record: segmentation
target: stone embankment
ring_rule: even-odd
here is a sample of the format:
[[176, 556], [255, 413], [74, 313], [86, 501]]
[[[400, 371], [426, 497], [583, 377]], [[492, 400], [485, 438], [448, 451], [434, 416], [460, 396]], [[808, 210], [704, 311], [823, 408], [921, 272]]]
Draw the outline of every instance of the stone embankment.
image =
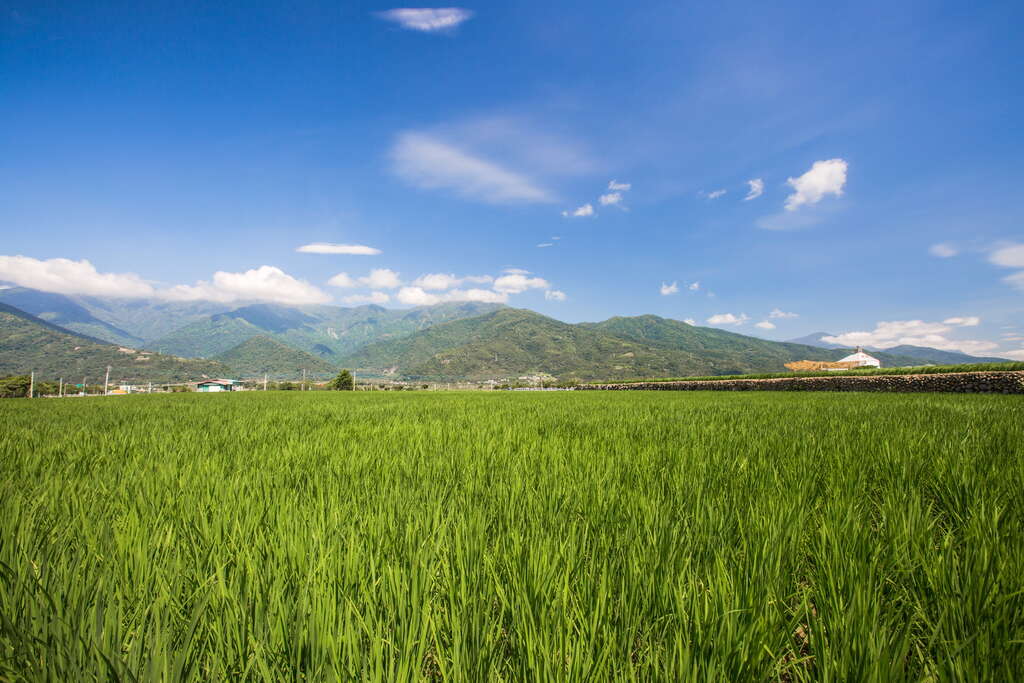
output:
[[979, 372], [896, 375], [838, 376], [814, 377], [791, 377], [767, 379], [704, 380], [595, 384], [578, 386], [578, 390], [656, 390], [679, 391], [709, 390], [722, 391], [848, 391], [871, 392], [934, 392], [1024, 394], [1024, 371], [986, 371]]

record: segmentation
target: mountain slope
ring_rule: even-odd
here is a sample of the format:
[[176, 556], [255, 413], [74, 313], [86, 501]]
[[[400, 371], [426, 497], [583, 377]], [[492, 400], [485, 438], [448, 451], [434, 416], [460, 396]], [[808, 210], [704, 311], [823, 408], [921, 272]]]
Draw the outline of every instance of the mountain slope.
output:
[[[979, 357], [956, 351], [948, 351], [927, 347], [908, 345], [887, 348], [884, 353], [901, 355], [915, 359], [919, 362], [938, 365], [981, 363], [1013, 362], [1008, 359], [995, 357]], [[871, 355], [876, 355], [876, 351], [870, 351]]]
[[333, 365], [321, 358], [286, 345], [270, 337], [264, 336], [255, 336], [214, 358], [231, 368], [232, 376], [249, 377], [262, 377], [266, 374], [273, 379], [294, 379], [300, 377], [304, 370], [310, 378], [333, 376], [338, 370]]
[[[340, 360], [341, 364], [367, 374], [387, 374], [419, 379], [496, 379], [544, 372], [565, 379], [611, 379], [785, 371], [784, 363], [796, 360], [836, 360], [848, 352], [768, 341], [712, 328], [695, 327], [682, 322], [651, 316], [615, 318], [600, 323], [568, 324], [526, 310], [504, 309], [486, 315], [442, 324], [401, 339], [371, 344]], [[883, 354], [885, 365], [913, 364], [912, 358]]]
[[373, 305], [348, 308], [333, 306], [286, 306], [271, 304], [254, 304], [203, 318], [147, 345], [158, 351], [186, 356], [213, 357], [253, 337], [268, 336], [295, 348], [315, 354], [331, 361], [367, 343], [404, 336], [443, 322], [479, 315], [494, 310], [496, 304], [462, 303], [448, 303], [408, 310], [395, 310]]
[[0, 374], [25, 374], [35, 370], [37, 378], [55, 380], [61, 377], [76, 380], [84, 376], [95, 382], [103, 378], [107, 367], [111, 366], [111, 381], [182, 381], [200, 379], [207, 376], [224, 376], [228, 371], [227, 367], [216, 361], [184, 359], [102, 343], [94, 339], [65, 330], [19, 309], [0, 303]]
[[825, 341], [821, 338], [828, 336], [835, 336], [827, 332], [816, 332], [798, 338], [787, 340], [787, 343], [801, 344], [810, 346], [814, 346], [822, 348], [834, 349], [845, 348], [840, 345]]
[[110, 343], [135, 346], [142, 344], [142, 339], [95, 316], [84, 306], [77, 302], [73, 297], [20, 287], [12, 287], [0, 290], [0, 301], [67, 330], [103, 340]]

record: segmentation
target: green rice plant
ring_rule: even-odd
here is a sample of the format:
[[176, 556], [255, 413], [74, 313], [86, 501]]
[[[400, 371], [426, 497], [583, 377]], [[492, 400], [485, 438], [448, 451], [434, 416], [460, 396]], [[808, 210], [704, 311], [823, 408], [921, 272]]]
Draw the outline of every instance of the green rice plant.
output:
[[1024, 403], [1016, 396], [675, 392], [380, 392], [247, 393], [0, 401], [0, 681], [80, 680], [668, 681], [841, 681], [1022, 680], [1024, 674]]

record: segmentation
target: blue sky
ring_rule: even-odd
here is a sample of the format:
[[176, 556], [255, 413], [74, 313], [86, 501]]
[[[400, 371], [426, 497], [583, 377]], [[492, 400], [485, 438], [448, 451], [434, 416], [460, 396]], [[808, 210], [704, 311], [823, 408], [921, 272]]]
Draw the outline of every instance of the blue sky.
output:
[[[422, 13], [380, 3], [292, 2], [206, 6], [181, 2], [79, 3], [6, 0], [0, 4], [0, 280], [57, 291], [187, 299], [378, 302], [391, 307], [458, 299], [501, 300], [572, 322], [648, 312], [780, 340], [820, 330], [880, 346], [906, 342], [1024, 359], [1024, 194], [1018, 188], [1024, 140], [1024, 59], [1018, 33], [1024, 14], [1021, 2], [695, 3], [492, 3]], [[315, 244], [364, 246], [371, 254], [316, 253]]]

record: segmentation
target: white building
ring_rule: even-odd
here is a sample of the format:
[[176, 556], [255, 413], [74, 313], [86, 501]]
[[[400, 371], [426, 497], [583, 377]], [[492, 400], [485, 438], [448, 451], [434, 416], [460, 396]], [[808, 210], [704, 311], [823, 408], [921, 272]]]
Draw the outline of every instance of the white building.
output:
[[856, 367], [865, 367], [869, 366], [874, 367], [880, 367], [880, 361], [872, 356], [864, 352], [861, 347], [858, 346], [853, 354], [840, 359], [839, 363], [857, 363]]

